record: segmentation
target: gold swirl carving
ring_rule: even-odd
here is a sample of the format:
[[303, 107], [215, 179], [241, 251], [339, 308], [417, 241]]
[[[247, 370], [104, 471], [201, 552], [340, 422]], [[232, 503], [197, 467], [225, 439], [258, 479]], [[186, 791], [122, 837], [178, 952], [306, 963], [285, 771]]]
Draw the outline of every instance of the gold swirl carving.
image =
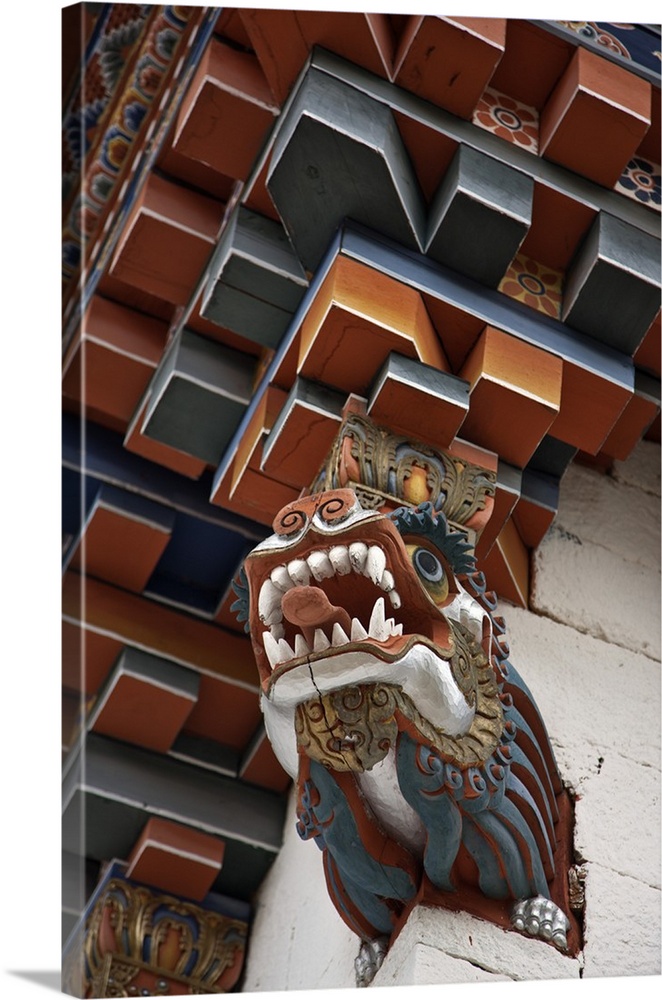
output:
[[[393, 501], [414, 506], [423, 499], [427, 499], [451, 521], [459, 525], [466, 525], [477, 512], [484, 509], [488, 498], [495, 496], [496, 476], [494, 472], [459, 459], [455, 456], [424, 443], [411, 440], [374, 424], [361, 414], [350, 414], [342, 425], [331, 449], [325, 470], [315, 483], [317, 490], [337, 489], [348, 485], [342, 471], [345, 442], [349, 439], [351, 456], [355, 463], [351, 484], [363, 505], [375, 509]], [[419, 496], [422, 483], [425, 496]]]
[[456, 646], [449, 662], [453, 675], [469, 704], [475, 708], [473, 720], [467, 732], [459, 736], [451, 736], [432, 724], [402, 689], [396, 685], [382, 684], [349, 686], [327, 693], [298, 706], [295, 721], [298, 749], [330, 770], [360, 772], [368, 770], [385, 757], [396, 741], [399, 727], [396, 711], [408, 720], [422, 742], [430, 746], [445, 760], [463, 769], [485, 763], [500, 743], [503, 729], [503, 714], [493, 669], [479, 644], [464, 626], [450, 622]]
[[369, 769], [385, 757], [397, 738], [397, 726], [394, 716], [397, 706], [397, 689], [390, 686], [377, 684], [345, 687], [322, 695], [298, 706], [295, 720], [298, 748], [330, 770], [361, 772]]

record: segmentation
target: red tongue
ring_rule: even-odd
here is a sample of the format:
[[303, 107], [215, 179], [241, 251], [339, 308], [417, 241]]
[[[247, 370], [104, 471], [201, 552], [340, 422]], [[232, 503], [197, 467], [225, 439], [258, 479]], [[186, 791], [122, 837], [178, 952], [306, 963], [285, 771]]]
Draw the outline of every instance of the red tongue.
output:
[[315, 630], [320, 627], [330, 640], [333, 626], [337, 621], [349, 638], [351, 629], [351, 620], [347, 611], [341, 607], [333, 606], [324, 592], [319, 588], [311, 586], [293, 588], [285, 593], [282, 599], [282, 609], [284, 617], [291, 623], [299, 628], [311, 649], [313, 648]]

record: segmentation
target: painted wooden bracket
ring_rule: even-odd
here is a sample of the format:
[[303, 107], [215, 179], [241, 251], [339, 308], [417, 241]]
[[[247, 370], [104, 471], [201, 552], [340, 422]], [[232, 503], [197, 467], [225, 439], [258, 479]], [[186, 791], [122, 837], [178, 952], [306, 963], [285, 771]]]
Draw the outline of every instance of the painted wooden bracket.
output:
[[126, 873], [127, 878], [159, 889], [164, 892], [201, 902], [210, 891], [222, 867], [226, 844], [222, 839], [160, 817], [150, 817], [128, 857]]
[[292, 487], [301, 489], [311, 483], [323, 462], [340, 427], [346, 395], [298, 376], [265, 443], [260, 468], [267, 474]]
[[109, 267], [110, 276], [174, 305], [186, 306], [201, 272], [215, 244], [222, 219], [224, 206], [220, 202], [152, 173], [136, 199]]
[[[80, 533], [67, 555], [64, 567], [87, 573], [136, 593], [142, 592], [171, 537], [175, 519], [173, 511], [141, 496], [104, 484], [99, 489], [96, 497], [81, 527]], [[126, 559], [129, 551], [132, 558]]]
[[199, 172], [210, 171], [234, 179], [245, 179], [278, 113], [279, 109], [255, 55], [224, 43], [216, 37], [212, 37], [202, 56], [178, 113], [169, 150], [161, 155], [163, 168], [175, 165], [181, 176], [182, 160], [187, 161], [184, 170], [185, 178], [193, 181]]
[[577, 47], [569, 65], [550, 96], [541, 114], [540, 151], [542, 155], [606, 187], [613, 187], [628, 162], [635, 153], [651, 123], [651, 84], [627, 70], [582, 47]]
[[390, 109], [340, 80], [311, 69], [306, 74], [278, 131], [271, 156], [267, 186], [304, 268], [313, 270], [317, 267], [335, 231], [344, 218], [352, 218], [392, 237], [406, 247], [421, 249], [425, 227], [425, 211], [422, 196], [408, 156]]
[[462, 118], [469, 119], [479, 99], [502, 57], [506, 44], [506, 20], [499, 18], [454, 18], [431, 15], [410, 15], [401, 37], [394, 67], [394, 81], [398, 86], [410, 91]]
[[459, 374], [470, 382], [470, 409], [462, 428], [463, 436], [498, 453], [507, 463], [524, 468], [560, 411], [563, 362], [559, 357], [539, 349], [492, 327], [487, 326]]
[[88, 720], [88, 727], [91, 731], [162, 753], [169, 750], [191, 712], [198, 698], [200, 683], [199, 675], [192, 670], [127, 646], [119, 658], [98, 697]]
[[490, 287], [497, 286], [530, 228], [534, 184], [531, 178], [507, 165], [461, 143], [430, 206], [425, 254], [433, 259]]
[[63, 389], [64, 397], [84, 406], [89, 417], [124, 432], [159, 362], [166, 343], [167, 325], [159, 320], [95, 294], [86, 310], [76, 337], [68, 349], [63, 365]]
[[279, 224], [240, 206], [231, 218], [222, 235], [210, 265], [209, 274], [201, 306], [202, 317], [235, 332], [263, 346], [272, 348], [277, 346], [305, 292], [308, 281], [283, 229]]
[[391, 353], [374, 380], [367, 403], [367, 414], [379, 425], [390, 427], [394, 432], [404, 434], [414, 439], [427, 440], [442, 448], [451, 445], [469, 412], [469, 384], [465, 379], [425, 364], [418, 360], [395, 353]]
[[153, 380], [141, 430], [142, 434], [208, 463], [216, 464], [240, 420], [251, 398], [256, 360], [202, 337], [184, 328], [170, 345]]
[[241, 8], [239, 14], [267, 79], [280, 104], [285, 100], [313, 46], [321, 45], [383, 77], [390, 76], [395, 44], [394, 34], [388, 15], [356, 12], [264, 10]]

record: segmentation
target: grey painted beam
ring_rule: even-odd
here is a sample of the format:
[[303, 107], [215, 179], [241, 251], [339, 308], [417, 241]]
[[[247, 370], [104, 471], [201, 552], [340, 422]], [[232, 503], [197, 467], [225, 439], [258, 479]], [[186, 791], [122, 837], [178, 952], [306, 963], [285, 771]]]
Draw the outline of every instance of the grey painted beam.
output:
[[201, 311], [203, 317], [266, 347], [274, 348], [286, 330], [308, 284], [307, 278], [282, 226], [273, 220], [261, 216], [238, 205], [221, 237], [211, 263]]
[[415, 174], [389, 107], [339, 80], [311, 68], [301, 82], [291, 107], [279, 120], [279, 128], [274, 142], [267, 181], [267, 187], [300, 258], [306, 269], [314, 270], [319, 264], [331, 236], [343, 218], [352, 218], [383, 231], [407, 247], [422, 248], [425, 223], [425, 207]]
[[426, 254], [435, 260], [492, 288], [497, 287], [525, 237], [531, 224], [534, 184], [529, 176], [466, 145], [460, 144], [432, 202], [429, 215]]
[[595, 220], [567, 273], [563, 307], [563, 319], [567, 324], [600, 341], [632, 355], [642, 340], [660, 308], [660, 241], [616, 218], [601, 211]]
[[152, 380], [149, 399], [142, 430], [145, 435], [169, 446], [213, 464], [217, 463], [251, 399], [255, 367], [255, 359], [184, 329], [174, 339], [164, 356]]
[[213, 890], [246, 899], [255, 891], [280, 848], [286, 801], [277, 795], [163, 756], [90, 733], [84, 747], [66, 767], [63, 788], [62, 844], [65, 851], [96, 861], [127, 857], [150, 816], [159, 816], [197, 828], [223, 839], [226, 845], [224, 864]]
[[[318, 48], [313, 51], [310, 66], [346, 83], [408, 117], [412, 118], [459, 143], [463, 143], [517, 169], [569, 197], [582, 202], [596, 211], [605, 211], [652, 235], [659, 235], [660, 221], [658, 216], [633, 200], [595, 184], [579, 175], [529, 152], [443, 110], [333, 54]], [[250, 188], [250, 178], [246, 190]]]

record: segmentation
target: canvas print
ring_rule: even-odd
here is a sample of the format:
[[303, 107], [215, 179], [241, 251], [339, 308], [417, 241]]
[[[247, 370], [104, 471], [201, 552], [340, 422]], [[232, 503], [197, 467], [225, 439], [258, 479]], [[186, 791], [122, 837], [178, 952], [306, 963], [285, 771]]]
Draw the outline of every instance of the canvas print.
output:
[[309, 9], [81, 3], [63, 9], [63, 664], [62, 921], [64, 993], [80, 997], [179, 996], [660, 975], [660, 31], [657, 25]]

